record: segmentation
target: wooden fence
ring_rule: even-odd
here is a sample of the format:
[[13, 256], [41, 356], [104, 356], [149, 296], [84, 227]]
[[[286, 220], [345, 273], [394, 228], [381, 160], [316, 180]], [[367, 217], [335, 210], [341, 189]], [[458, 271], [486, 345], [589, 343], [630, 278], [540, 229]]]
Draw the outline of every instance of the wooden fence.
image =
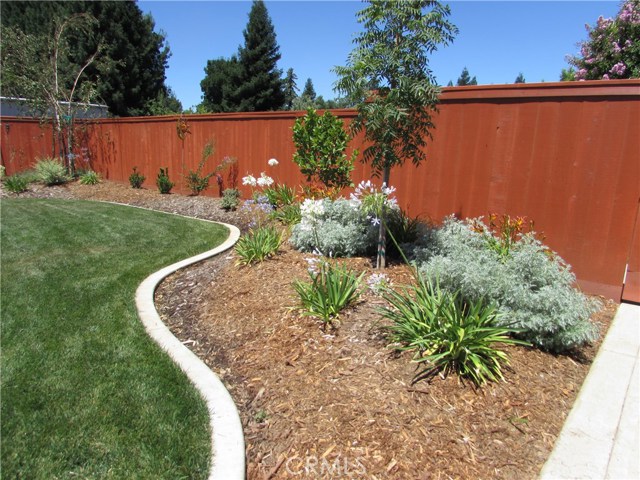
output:
[[[399, 203], [413, 215], [420, 215], [438, 221], [448, 215], [472, 217], [493, 213], [525, 216], [535, 221], [536, 230], [544, 233], [548, 245], [572, 265], [583, 290], [620, 300], [626, 266], [629, 261], [640, 197], [640, 80], [620, 80], [443, 88], [439, 110], [434, 118], [436, 127], [427, 149], [428, 160], [417, 168], [409, 163], [392, 171], [390, 183], [396, 187]], [[126, 183], [134, 165], [147, 177], [146, 188], [154, 188], [154, 179], [160, 167], [169, 167], [170, 176], [178, 182], [178, 191], [185, 189], [180, 176], [198, 165], [204, 144], [211, 139], [217, 145], [206, 172], [227, 156], [237, 157], [241, 177], [251, 172], [255, 177], [263, 171], [280, 181], [294, 186], [304, 181], [293, 161], [292, 124], [303, 112], [269, 112], [186, 116], [190, 131], [183, 143], [176, 134], [177, 116], [98, 120], [81, 126], [78, 167], [90, 166], [109, 180]], [[2, 117], [2, 162], [9, 174], [29, 167], [38, 156], [53, 154], [51, 130], [30, 119]], [[353, 173], [354, 183], [370, 177], [370, 169], [359, 163]], [[333, 111], [348, 123], [356, 113], [352, 110]], [[269, 158], [279, 159], [277, 168], [266, 165]], [[359, 136], [350, 145], [362, 149], [363, 143]], [[630, 265], [628, 275], [634, 276], [640, 266]], [[216, 187], [206, 193], [218, 195]]]

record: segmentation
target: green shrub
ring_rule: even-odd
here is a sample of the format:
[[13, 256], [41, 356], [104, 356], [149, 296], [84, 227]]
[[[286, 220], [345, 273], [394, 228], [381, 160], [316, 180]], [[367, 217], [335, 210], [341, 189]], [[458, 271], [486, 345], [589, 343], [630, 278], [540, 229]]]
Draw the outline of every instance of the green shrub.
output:
[[3, 183], [6, 190], [10, 192], [18, 194], [23, 192], [28, 189], [29, 182], [27, 178], [19, 174], [15, 174], [5, 178]]
[[[344, 265], [334, 265], [317, 258], [312, 260], [312, 264], [309, 270], [310, 282], [294, 281], [293, 286], [299, 296], [304, 314], [321, 318], [326, 325], [330, 324], [337, 320], [339, 313], [357, 299], [361, 292], [360, 287], [364, 272], [358, 276]], [[315, 265], [320, 262], [319, 268]]]
[[223, 190], [223, 195], [221, 203], [221, 208], [228, 211], [235, 211], [239, 204], [240, 194], [239, 189], [233, 188]]
[[340, 199], [334, 201], [327, 199], [314, 201], [307, 198], [301, 207], [301, 222], [293, 227], [290, 241], [296, 249], [307, 252], [319, 251], [328, 256], [341, 257], [349, 257], [371, 253], [375, 247], [377, 239], [377, 228], [373, 226], [364, 214], [349, 201]]
[[136, 168], [134, 165], [132, 174], [129, 177], [129, 182], [132, 188], [139, 189], [141, 188], [146, 178], [146, 177], [137, 171], [137, 166]]
[[156, 184], [160, 193], [163, 194], [169, 194], [174, 185], [170, 180], [168, 172], [168, 167], [166, 168], [160, 168], [160, 170], [157, 177]]
[[6, 174], [6, 169], [4, 165], [0, 165], [0, 181], [4, 181]]
[[82, 173], [79, 178], [79, 182], [84, 185], [95, 185], [101, 182], [100, 176], [98, 173], [91, 170], [88, 171], [83, 173]]
[[422, 379], [429, 378], [440, 372], [445, 375], [453, 371], [462, 377], [470, 379], [479, 386], [487, 381], [502, 379], [501, 365], [509, 363], [506, 354], [496, 348], [495, 343], [509, 344], [526, 343], [510, 338], [511, 328], [496, 326], [496, 321], [499, 316], [494, 306], [485, 304], [481, 299], [469, 302], [464, 300], [457, 292], [452, 293], [442, 289], [436, 284], [418, 275], [417, 285], [404, 288], [401, 293], [388, 289], [383, 296], [390, 306], [382, 309], [383, 316], [394, 323], [388, 327], [389, 337], [395, 349], [414, 352], [414, 361], [426, 365], [415, 377], [414, 383]]
[[282, 244], [283, 236], [275, 227], [269, 226], [262, 226], [241, 237], [235, 245], [235, 251], [239, 258], [237, 265], [249, 265], [257, 262], [261, 262], [276, 254]]
[[358, 152], [354, 151], [350, 160], [345, 153], [349, 140], [349, 136], [343, 127], [343, 121], [327, 111], [321, 116], [313, 109], [309, 109], [304, 117], [299, 118], [295, 121], [293, 129], [293, 139], [296, 149], [293, 160], [300, 168], [301, 173], [307, 177], [307, 181], [319, 181], [329, 188], [337, 187], [338, 189], [352, 185], [350, 177]]
[[48, 186], [63, 184], [70, 181], [71, 177], [68, 175], [66, 167], [60, 159], [50, 158], [39, 159], [35, 166], [35, 170], [38, 176], [39, 180]]
[[559, 257], [552, 253], [531, 234], [524, 235], [511, 245], [507, 256], [488, 246], [484, 234], [474, 230], [477, 220], [465, 223], [451, 217], [445, 221], [441, 228], [428, 230], [422, 241], [424, 246], [414, 249], [413, 257], [421, 273], [431, 279], [438, 278], [441, 287], [451, 292], [460, 292], [461, 296], [470, 301], [483, 299], [496, 305], [502, 314], [498, 323], [512, 325], [519, 330], [518, 337], [546, 350], [557, 352], [565, 351], [593, 341], [597, 338], [598, 328], [589, 321], [590, 315], [599, 309], [599, 303], [589, 298], [574, 288], [575, 278], [568, 265]]

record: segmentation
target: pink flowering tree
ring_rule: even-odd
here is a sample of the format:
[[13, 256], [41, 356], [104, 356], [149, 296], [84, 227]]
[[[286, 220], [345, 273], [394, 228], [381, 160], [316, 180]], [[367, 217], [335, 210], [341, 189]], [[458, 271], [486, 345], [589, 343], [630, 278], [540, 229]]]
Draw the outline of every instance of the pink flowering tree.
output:
[[589, 39], [580, 43], [580, 56], [574, 56], [568, 57], [568, 63], [575, 67], [575, 80], [583, 80], [640, 78], [640, 0], [627, 0], [622, 5], [615, 19], [599, 17], [595, 27], [586, 24]]

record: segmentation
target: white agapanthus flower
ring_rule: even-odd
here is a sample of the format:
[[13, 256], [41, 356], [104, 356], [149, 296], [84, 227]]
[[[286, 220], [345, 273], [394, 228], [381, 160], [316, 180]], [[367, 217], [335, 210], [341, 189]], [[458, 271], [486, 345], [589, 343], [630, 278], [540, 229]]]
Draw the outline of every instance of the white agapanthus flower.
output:
[[301, 215], [300, 228], [304, 231], [309, 231], [313, 229], [319, 219], [324, 213], [324, 204], [322, 200], [305, 199], [300, 208]]
[[268, 165], [272, 167], [277, 166], [279, 163], [277, 159], [276, 158], [272, 158], [268, 160]]
[[262, 171], [260, 178], [257, 179], [257, 185], [261, 187], [267, 187], [271, 186], [274, 182], [274, 180], [263, 172]]
[[251, 175], [246, 175], [248, 176], [243, 177], [242, 182], [243, 185], [248, 185], [252, 187], [254, 187], [257, 185], [257, 181], [256, 178]]

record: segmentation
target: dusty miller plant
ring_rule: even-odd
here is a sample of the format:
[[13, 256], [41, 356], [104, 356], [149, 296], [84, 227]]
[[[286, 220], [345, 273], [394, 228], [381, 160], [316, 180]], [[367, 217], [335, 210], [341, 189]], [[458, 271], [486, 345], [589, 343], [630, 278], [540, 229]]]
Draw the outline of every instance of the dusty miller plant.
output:
[[290, 241], [294, 247], [301, 251], [310, 252], [317, 250], [326, 256], [349, 257], [368, 253], [374, 248], [376, 239], [376, 229], [363, 212], [353, 206], [350, 201], [343, 199], [333, 201], [329, 199], [319, 200], [311, 200], [307, 199], [301, 207], [302, 220], [293, 227]]
[[591, 314], [599, 309], [599, 303], [587, 297], [574, 287], [575, 277], [570, 268], [561, 258], [551, 252], [529, 232], [512, 245], [508, 256], [504, 257], [488, 246], [482, 234], [473, 230], [472, 224], [449, 217], [440, 228], [429, 230], [422, 240], [423, 246], [413, 249], [413, 259], [425, 278], [438, 279], [440, 286], [452, 292], [459, 291], [462, 296], [470, 301], [482, 299], [497, 305], [502, 315], [499, 320], [500, 324], [519, 329], [519, 337], [544, 349], [555, 352], [566, 351], [595, 340], [598, 334], [597, 327], [589, 321]]

